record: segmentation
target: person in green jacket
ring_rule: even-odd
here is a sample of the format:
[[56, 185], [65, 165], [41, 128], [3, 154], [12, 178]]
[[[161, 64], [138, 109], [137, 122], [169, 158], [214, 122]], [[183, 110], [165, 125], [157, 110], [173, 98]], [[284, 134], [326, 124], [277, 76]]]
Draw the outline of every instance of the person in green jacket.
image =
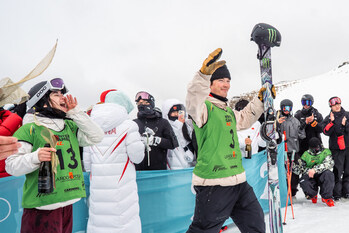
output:
[[[263, 111], [262, 95], [266, 88], [261, 88], [258, 94], [259, 98], [255, 98], [241, 111], [232, 110], [228, 105], [227, 95], [230, 88], [230, 73], [224, 61], [218, 61], [223, 50], [219, 48], [212, 52], [204, 62], [202, 68], [196, 74], [188, 86], [186, 100], [187, 110], [193, 122], [198, 147], [197, 156], [197, 163], [193, 171], [192, 183], [196, 192], [196, 202], [193, 220], [187, 232], [191, 233], [214, 232], [219, 232], [225, 221], [230, 217], [242, 232], [265, 232], [265, 224], [263, 211], [251, 186], [247, 183], [245, 171], [242, 165], [241, 153], [237, 134], [237, 130], [250, 128], [253, 123], [257, 121]], [[273, 88], [273, 94], [275, 97], [275, 89]]]
[[[67, 89], [62, 79], [56, 78], [48, 81], [40, 82], [32, 87], [28, 93], [31, 97], [27, 103], [28, 108], [35, 113], [28, 113], [24, 116], [23, 125], [14, 134], [21, 146], [16, 154], [9, 156], [6, 161], [6, 171], [13, 176], [18, 176], [25, 175], [26, 177], [23, 189], [22, 203], [23, 211], [21, 226], [21, 232], [72, 232], [72, 225], [73, 221], [72, 206], [77, 201], [86, 196], [83, 172], [79, 149], [79, 146], [85, 146], [97, 144], [104, 138], [104, 131], [95, 123], [94, 123], [84, 111], [78, 107], [76, 98], [71, 95], [66, 95]], [[55, 186], [51, 193], [51, 190], [45, 193], [38, 189], [38, 180], [40, 163], [50, 160], [52, 164], [57, 164], [51, 168], [55, 174], [53, 178]], [[49, 141], [50, 147], [44, 147]]]
[[307, 199], [311, 199], [312, 203], [316, 204], [318, 197], [317, 198], [319, 186], [320, 188], [320, 194], [322, 198], [322, 202], [326, 203], [330, 207], [334, 206], [334, 202], [332, 198], [334, 185], [335, 184], [334, 175], [332, 171], [334, 166], [334, 161], [330, 150], [323, 147], [320, 140], [316, 137], [314, 137], [309, 140], [309, 150], [305, 151], [301, 157], [298, 161], [299, 163], [294, 165], [293, 172], [299, 175], [301, 174], [302, 176], [300, 181], [300, 185]]

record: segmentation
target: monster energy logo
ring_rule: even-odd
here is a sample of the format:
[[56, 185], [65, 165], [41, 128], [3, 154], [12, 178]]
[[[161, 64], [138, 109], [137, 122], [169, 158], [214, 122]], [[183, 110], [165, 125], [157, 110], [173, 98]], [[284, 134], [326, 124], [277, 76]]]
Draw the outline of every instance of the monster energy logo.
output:
[[262, 60], [262, 64], [264, 68], [269, 68], [270, 66], [270, 59], [268, 58], [263, 58]]
[[271, 42], [275, 42], [276, 41], [277, 33], [276, 35], [276, 30], [274, 29], [268, 29], [269, 35], [269, 41]]

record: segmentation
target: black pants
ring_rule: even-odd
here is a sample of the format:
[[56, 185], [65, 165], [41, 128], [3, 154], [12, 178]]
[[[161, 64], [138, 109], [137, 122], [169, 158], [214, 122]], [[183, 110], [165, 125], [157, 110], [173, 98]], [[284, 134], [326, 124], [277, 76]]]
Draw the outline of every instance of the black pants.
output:
[[300, 185], [303, 190], [304, 194], [313, 197], [317, 195], [319, 187], [320, 187], [320, 193], [321, 197], [326, 199], [331, 198], [333, 194], [334, 182], [334, 175], [330, 170], [326, 170], [320, 174], [315, 174], [313, 178], [310, 178], [307, 174], [302, 176], [301, 180], [300, 181]]
[[[292, 173], [291, 182], [291, 190], [292, 196], [295, 196], [298, 190], [299, 179], [299, 175]], [[294, 160], [293, 164], [298, 164], [298, 159], [300, 158], [299, 153], [295, 153]], [[291, 165], [291, 161], [292, 153], [288, 152], [287, 155], [290, 162], [290, 167]], [[288, 187], [288, 182], [286, 178], [286, 183]], [[286, 166], [286, 170], [287, 172], [287, 168]]]
[[333, 171], [335, 178], [335, 186], [333, 191], [333, 195], [335, 198], [339, 198], [348, 194], [349, 194], [349, 148], [348, 148], [344, 150], [331, 150], [333, 159], [335, 163]]
[[256, 232], [260, 233], [264, 233], [265, 231], [264, 213], [257, 199], [251, 186], [246, 182], [235, 186], [193, 186], [197, 193], [196, 196], [196, 201], [194, 217], [193, 221], [188, 230], [187, 233], [218, 233], [225, 221], [230, 217], [231, 217], [241, 232], [252, 233]]

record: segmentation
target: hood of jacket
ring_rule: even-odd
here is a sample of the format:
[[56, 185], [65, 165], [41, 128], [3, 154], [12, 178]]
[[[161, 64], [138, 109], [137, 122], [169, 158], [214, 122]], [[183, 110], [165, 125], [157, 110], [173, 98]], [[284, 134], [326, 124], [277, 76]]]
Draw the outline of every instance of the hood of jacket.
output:
[[104, 104], [99, 104], [94, 106], [91, 112], [91, 119], [95, 122], [102, 128], [104, 132], [106, 132], [116, 127], [129, 118], [126, 108], [120, 105], [113, 103], [102, 103]]
[[[172, 107], [172, 106], [181, 104], [183, 105], [185, 104], [180, 101], [176, 99], [168, 99], [164, 101], [162, 105], [162, 112], [163, 118], [168, 120], [170, 121], [168, 117], [168, 114], [170, 110]], [[187, 118], [187, 113], [186, 111], [185, 118], [186, 120]]]

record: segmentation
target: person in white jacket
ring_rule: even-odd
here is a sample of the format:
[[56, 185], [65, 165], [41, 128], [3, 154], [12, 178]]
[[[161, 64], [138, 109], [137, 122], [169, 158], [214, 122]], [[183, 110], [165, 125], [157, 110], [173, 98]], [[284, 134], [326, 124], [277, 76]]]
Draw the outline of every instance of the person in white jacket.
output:
[[[258, 153], [259, 147], [266, 147], [266, 145], [265, 141], [261, 138], [260, 131], [261, 123], [257, 120], [250, 128], [243, 130], [239, 130], [237, 131], [240, 149], [242, 154], [242, 157], [247, 157], [246, 153], [245, 148], [247, 144], [251, 145], [252, 153], [252, 155]], [[249, 101], [244, 99], [240, 99], [235, 105], [234, 109], [238, 111], [242, 110], [248, 105]]]
[[136, 178], [136, 172], [134, 163], [138, 164], [144, 159], [144, 145], [138, 132], [138, 125], [133, 121], [129, 119], [128, 113], [132, 110], [133, 106], [127, 96], [120, 91], [111, 91], [106, 96], [105, 103], [95, 105], [91, 112], [91, 119], [95, 121], [103, 130], [105, 134], [104, 138], [101, 143], [93, 146], [84, 148], [84, 163], [86, 171], [91, 171], [90, 180], [89, 215], [87, 228], [87, 232], [96, 233], [126, 232], [141, 233], [141, 223], [139, 215], [139, 205]]
[[192, 141], [193, 126], [192, 125], [191, 120], [189, 120], [183, 103], [176, 99], [169, 99], [164, 102], [162, 106], [163, 118], [168, 120], [177, 138], [179, 146], [171, 150], [168, 150], [167, 155], [168, 169], [173, 170], [186, 168], [193, 167], [195, 163], [194, 149]]
[[[64, 96], [67, 90], [62, 79], [56, 78], [51, 80], [38, 83], [30, 89], [29, 94], [31, 98], [27, 103], [28, 108], [33, 108], [35, 114], [27, 113], [24, 117], [23, 122], [23, 126], [16, 131], [14, 135], [21, 144], [17, 153], [7, 158], [6, 163], [6, 171], [13, 176], [27, 175], [23, 188], [23, 193], [22, 202], [23, 212], [21, 226], [21, 232], [72, 232], [72, 225], [73, 219], [72, 204], [86, 196], [82, 166], [80, 157], [79, 146], [86, 146], [99, 143], [103, 138], [103, 130], [91, 120], [86, 113], [77, 106], [77, 100], [70, 95]], [[56, 171], [55, 176], [51, 177], [53, 182], [49, 185], [50, 178], [38, 179], [39, 167], [46, 161], [56, 161], [52, 155], [53, 151], [57, 155], [59, 162], [56, 167]], [[43, 147], [50, 141], [51, 147]]]

